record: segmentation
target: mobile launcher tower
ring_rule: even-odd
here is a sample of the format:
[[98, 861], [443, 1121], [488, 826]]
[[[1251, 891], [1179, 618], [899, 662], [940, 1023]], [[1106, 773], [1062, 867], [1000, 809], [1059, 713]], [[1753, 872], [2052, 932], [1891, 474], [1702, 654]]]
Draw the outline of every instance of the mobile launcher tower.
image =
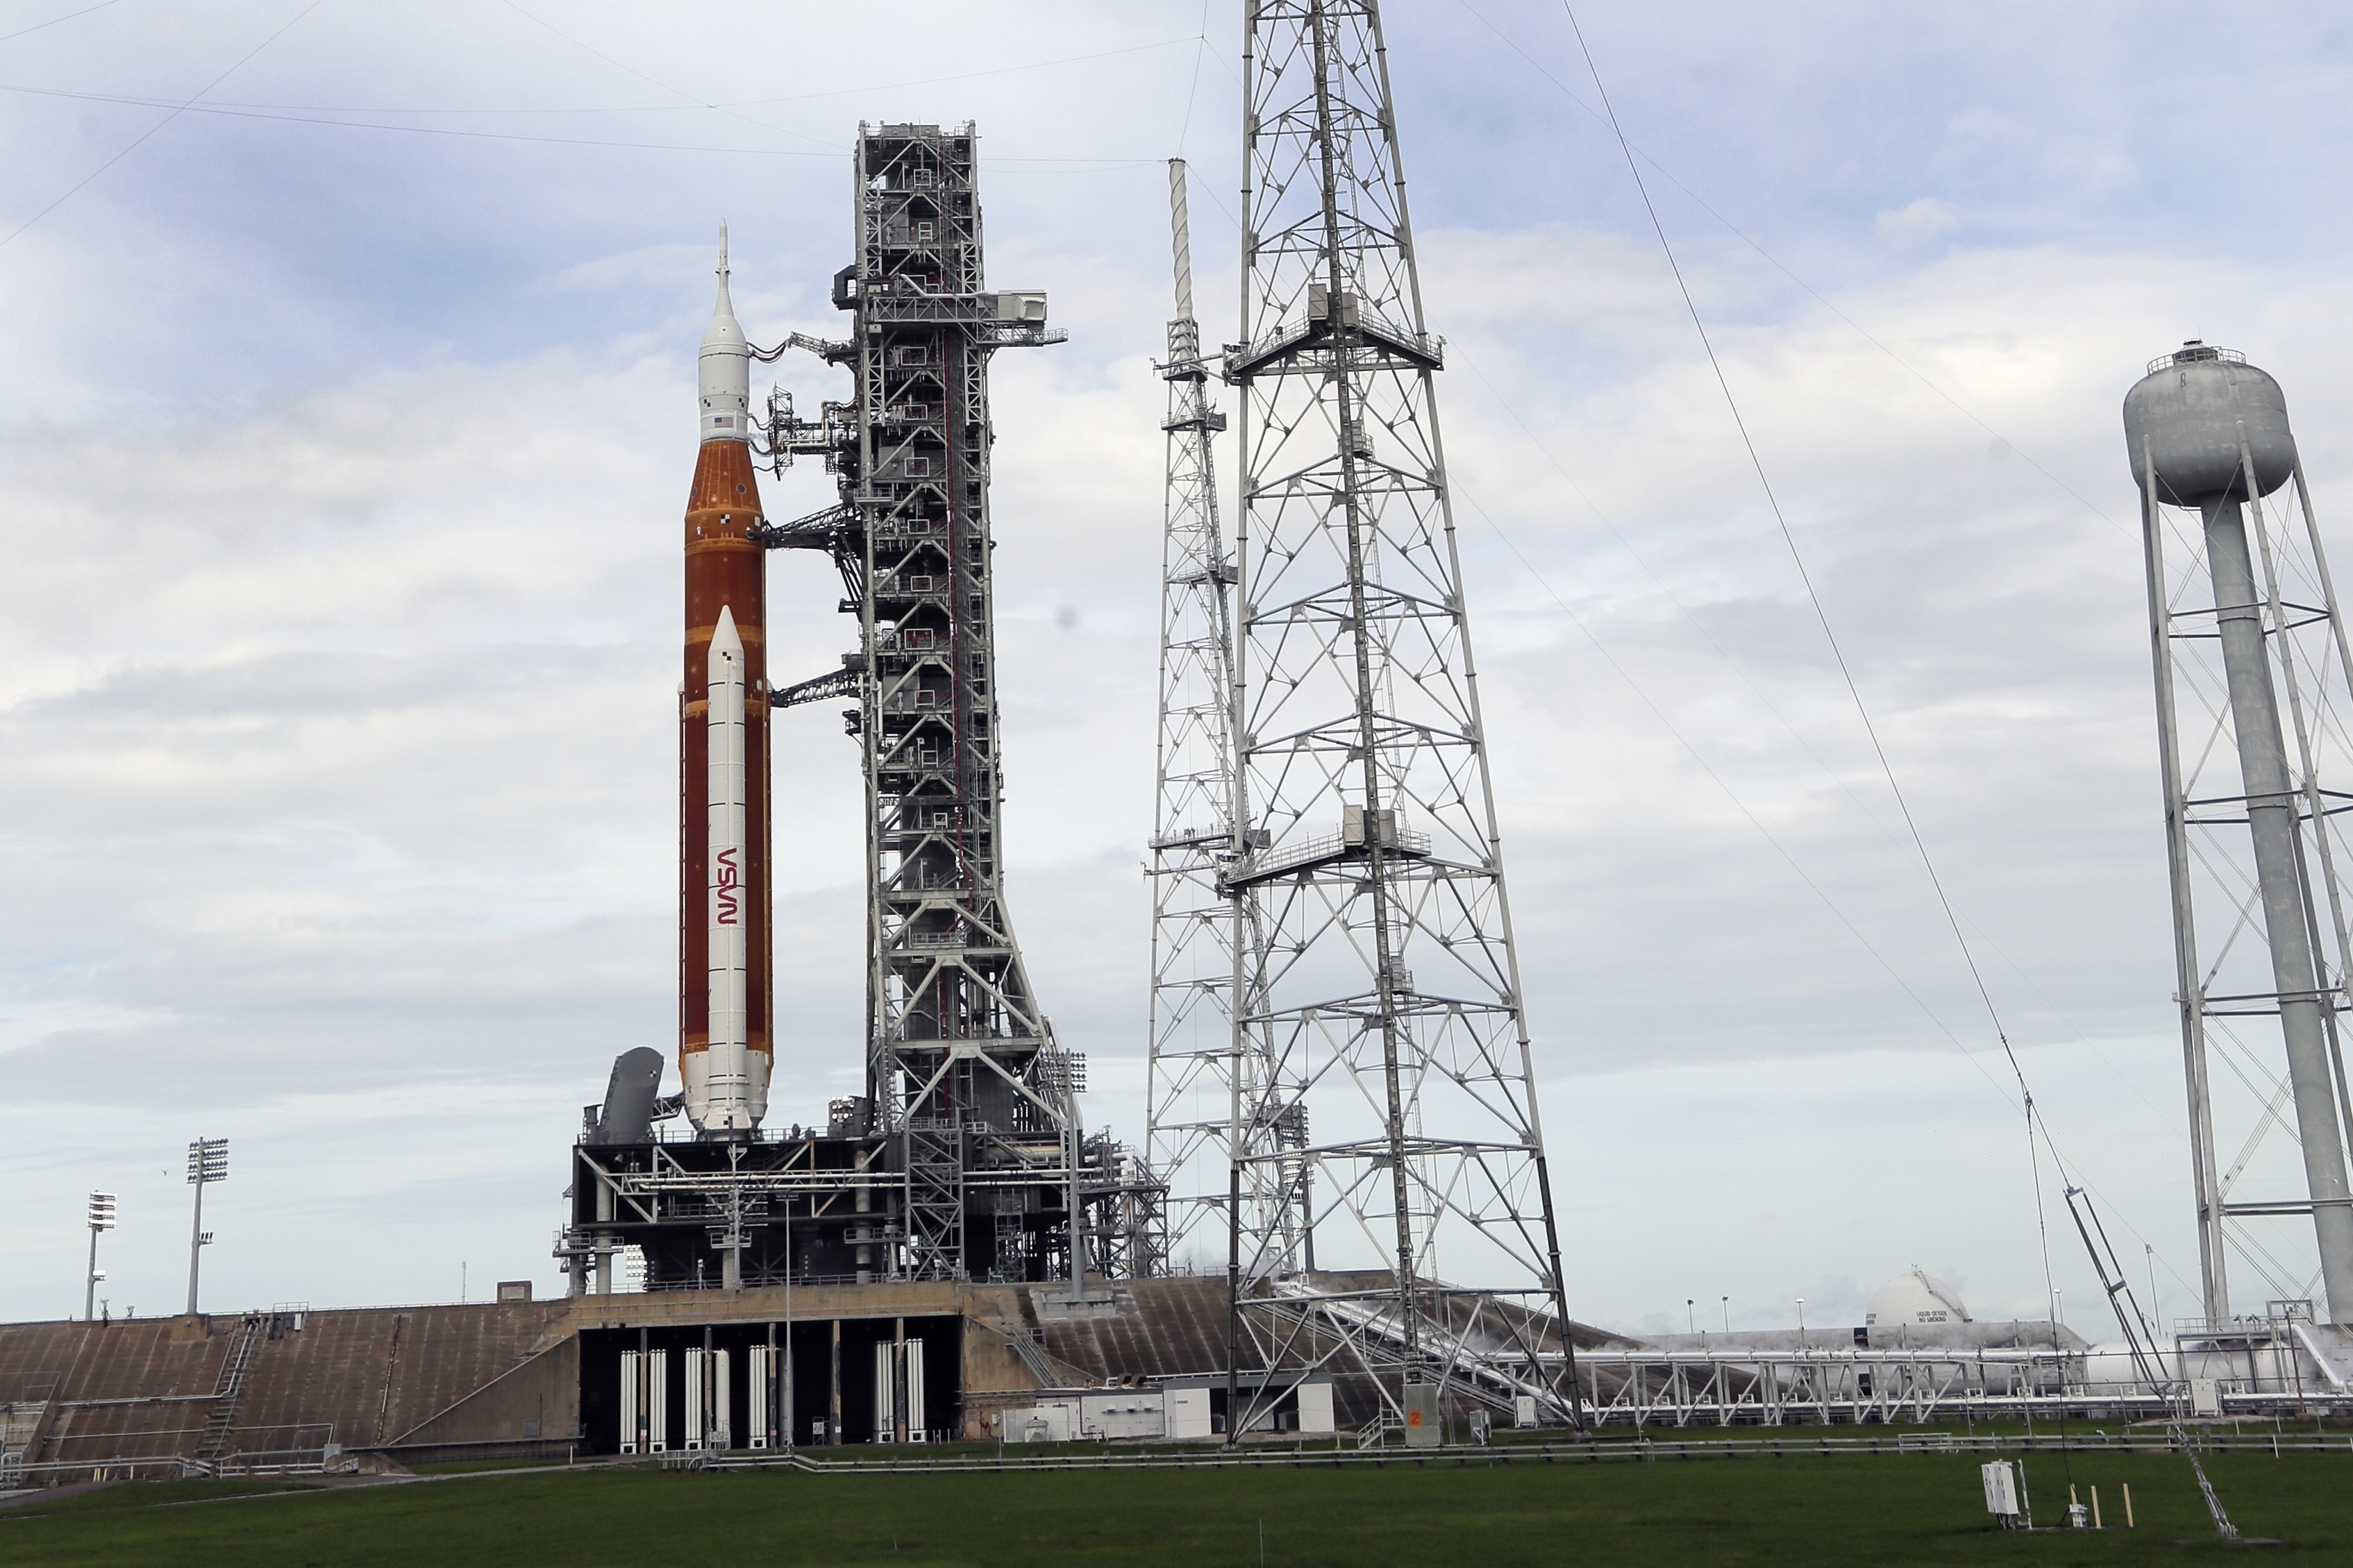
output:
[[[987, 364], [997, 350], [1056, 342], [1042, 294], [986, 289], [973, 126], [861, 125], [853, 166], [857, 258], [834, 277], [832, 302], [851, 318], [845, 341], [793, 334], [773, 351], [752, 347], [732, 312], [723, 238], [719, 296], [700, 358], [701, 447], [686, 519], [686, 642], [681, 713], [681, 1096], [659, 1097], [660, 1055], [643, 1048], [619, 1058], [604, 1106], [588, 1108], [574, 1154], [569, 1222], [557, 1241], [577, 1293], [610, 1291], [614, 1254], [638, 1248], [649, 1289], [881, 1279], [1034, 1280], [1127, 1276], [1156, 1217], [1156, 1189], [1125, 1149], [1083, 1131], [1084, 1057], [1062, 1048], [1030, 985], [1006, 900], [999, 815], [1001, 734], [994, 686]], [[837, 700], [859, 752], [867, 813], [866, 1094], [832, 1101], [822, 1127], [763, 1127], [774, 1051], [767, 747], [770, 722], [792, 707]], [[839, 569], [858, 642], [838, 668], [791, 685], [771, 686], [765, 664], [765, 561], [772, 549], [821, 552]], [[850, 395], [803, 420], [779, 390], [760, 419], [749, 407], [749, 366], [804, 349], [854, 377]], [[758, 459], [780, 473], [796, 455], [818, 457], [838, 480], [838, 504], [797, 521], [772, 524], [760, 509]]]

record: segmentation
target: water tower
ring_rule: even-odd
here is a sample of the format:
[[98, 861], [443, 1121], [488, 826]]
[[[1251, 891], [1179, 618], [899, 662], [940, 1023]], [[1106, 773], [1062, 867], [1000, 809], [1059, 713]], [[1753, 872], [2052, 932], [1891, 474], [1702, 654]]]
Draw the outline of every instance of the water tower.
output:
[[[2343, 828], [2353, 777], [2347, 637], [2279, 384], [2235, 352], [2192, 342], [2154, 362], [2123, 405], [2131, 462], [2141, 499], [2205, 1313], [2211, 1321], [2232, 1315], [2226, 1256], [2259, 1275], [2272, 1301], [2308, 1300], [2322, 1286], [2327, 1321], [2353, 1322], [2353, 1188], [2348, 1185], [2345, 1127], [2353, 1124], [2340, 1037], [2349, 1005], [2347, 899], [2339, 868], [2353, 853]], [[2299, 1243], [2265, 1220], [2309, 1215], [2318, 1269]], [[2303, 1194], [2293, 1196], [2295, 1155], [2300, 1155]]]

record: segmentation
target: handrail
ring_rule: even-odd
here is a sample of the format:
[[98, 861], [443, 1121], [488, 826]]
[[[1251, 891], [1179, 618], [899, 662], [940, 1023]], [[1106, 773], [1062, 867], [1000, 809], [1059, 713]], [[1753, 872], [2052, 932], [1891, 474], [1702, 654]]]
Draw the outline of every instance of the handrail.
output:
[[[1363, 849], [1364, 840], [1351, 840], [1344, 834], [1333, 834], [1293, 842], [1243, 858], [1228, 871], [1227, 880], [1232, 883], [1264, 879], [1310, 863], [1343, 858], [1349, 848]], [[1427, 856], [1430, 847], [1430, 834], [1408, 829], [1395, 833], [1395, 842], [1380, 846], [1388, 852], [1413, 857]]]
[[2159, 356], [2147, 364], [2147, 374], [2154, 374], [2179, 363], [2221, 362], [2225, 363], [2242, 364], [2246, 363], [2245, 355], [2240, 351], [2209, 346], [2202, 343], [2191, 343], [2174, 353]]

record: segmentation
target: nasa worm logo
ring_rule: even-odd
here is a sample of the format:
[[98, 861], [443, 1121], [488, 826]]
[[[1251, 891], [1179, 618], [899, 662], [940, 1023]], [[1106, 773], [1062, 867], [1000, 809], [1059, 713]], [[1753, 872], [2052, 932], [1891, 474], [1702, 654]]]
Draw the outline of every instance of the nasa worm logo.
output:
[[739, 851], [733, 847], [717, 851], [714, 856], [713, 921], [718, 925], [734, 925], [738, 923], [739, 903], [736, 895], [740, 879], [735, 858]]

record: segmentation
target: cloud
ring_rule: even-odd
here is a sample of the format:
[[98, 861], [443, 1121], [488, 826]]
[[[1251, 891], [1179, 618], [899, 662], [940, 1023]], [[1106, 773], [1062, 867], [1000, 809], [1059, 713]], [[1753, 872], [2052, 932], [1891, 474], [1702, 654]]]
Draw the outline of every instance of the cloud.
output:
[[1919, 197], [1899, 208], [1881, 212], [1874, 220], [1874, 228], [1881, 237], [1899, 245], [1914, 245], [1952, 232], [1961, 225], [1960, 210], [1952, 203], [1933, 197]]

